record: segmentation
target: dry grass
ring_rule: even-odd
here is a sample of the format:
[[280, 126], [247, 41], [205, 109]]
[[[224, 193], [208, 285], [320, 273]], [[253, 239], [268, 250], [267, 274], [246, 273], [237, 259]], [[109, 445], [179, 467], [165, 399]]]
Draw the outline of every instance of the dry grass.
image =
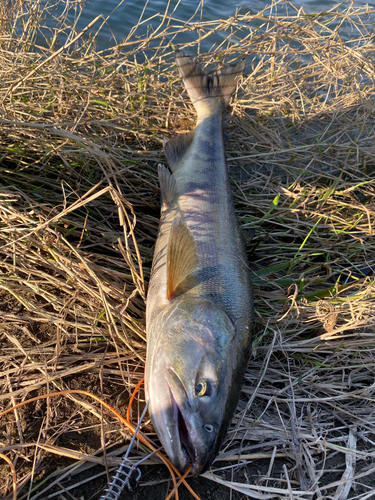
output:
[[[374, 330], [375, 291], [374, 287], [375, 147], [374, 36], [367, 12], [346, 4], [322, 15], [307, 15], [289, 5], [288, 14], [239, 15], [224, 21], [184, 23], [162, 14], [159, 28], [140, 39], [128, 39], [107, 51], [96, 51], [94, 34], [81, 36], [63, 16], [57, 29], [43, 32], [41, 12], [20, 0], [6, 1], [0, 9], [0, 156], [0, 312], [0, 411], [31, 397], [69, 388], [90, 390], [115, 407], [126, 403], [143, 374], [145, 354], [144, 301], [158, 222], [159, 197], [156, 164], [164, 161], [162, 139], [194, 127], [194, 112], [178, 76], [172, 54], [182, 32], [191, 32], [191, 42], [183, 46], [192, 53], [214, 33], [223, 32], [227, 37], [201, 58], [207, 63], [225, 61], [247, 54], [247, 69], [225, 126], [229, 136], [228, 155], [237, 212], [242, 227], [256, 230], [248, 249], [254, 280], [256, 319], [253, 353], [236, 416], [218, 460], [204, 476], [238, 492], [232, 498], [322, 499], [371, 498], [375, 488]], [[0, 448], [16, 465], [20, 498], [92, 498], [81, 472], [91, 484], [98, 474], [104, 480], [119, 463], [128, 443], [126, 430], [100, 406], [74, 395], [35, 402], [2, 418]], [[6, 462], [1, 463], [0, 497], [11, 496], [12, 474]], [[136, 420], [142, 408], [142, 393], [132, 418]], [[146, 452], [133, 449], [132, 460], [139, 460]], [[349, 27], [351, 42], [342, 39]], [[98, 18], [93, 31], [103, 22]]]

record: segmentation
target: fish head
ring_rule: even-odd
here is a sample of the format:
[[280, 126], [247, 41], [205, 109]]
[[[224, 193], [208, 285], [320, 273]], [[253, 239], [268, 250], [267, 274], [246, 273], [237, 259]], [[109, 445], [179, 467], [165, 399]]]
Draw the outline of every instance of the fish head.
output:
[[148, 358], [146, 369], [146, 397], [148, 398], [150, 415], [159, 438], [172, 463], [182, 472], [191, 463], [193, 475], [203, 473], [211, 464], [218, 451], [237, 403], [242, 375], [244, 350], [236, 339], [234, 325], [226, 313], [213, 302], [198, 297], [181, 300], [176, 303], [172, 302], [160, 316], [154, 326], [159, 329], [158, 341], [153, 347], [153, 353]]

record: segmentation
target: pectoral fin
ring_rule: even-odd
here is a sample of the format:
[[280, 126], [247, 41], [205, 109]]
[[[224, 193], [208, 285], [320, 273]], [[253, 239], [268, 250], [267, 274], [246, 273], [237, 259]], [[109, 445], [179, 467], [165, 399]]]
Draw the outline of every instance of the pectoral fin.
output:
[[167, 256], [167, 299], [171, 300], [184, 291], [182, 285], [183, 281], [196, 269], [198, 262], [197, 248], [192, 234], [186, 223], [183, 222], [180, 217], [176, 217], [172, 224], [168, 243]]

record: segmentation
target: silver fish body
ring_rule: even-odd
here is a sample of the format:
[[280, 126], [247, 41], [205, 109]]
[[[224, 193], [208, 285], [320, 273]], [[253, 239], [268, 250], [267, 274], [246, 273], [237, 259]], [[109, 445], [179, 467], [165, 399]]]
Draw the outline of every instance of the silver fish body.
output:
[[146, 397], [149, 402], [149, 410], [155, 429], [169, 457], [176, 467], [183, 471], [190, 461], [194, 475], [201, 473], [214, 461], [236, 406], [249, 354], [253, 307], [251, 283], [245, 250], [235, 214], [229, 180], [222, 126], [222, 114], [243, 70], [244, 62], [225, 67], [209, 76], [192, 58], [181, 51], [176, 51], [176, 60], [184, 82], [198, 114], [196, 129], [187, 134], [181, 134], [164, 143], [164, 150], [171, 170], [159, 164], [159, 175], [162, 197], [162, 210], [147, 299], [146, 318], [147, 344], [146, 371]]

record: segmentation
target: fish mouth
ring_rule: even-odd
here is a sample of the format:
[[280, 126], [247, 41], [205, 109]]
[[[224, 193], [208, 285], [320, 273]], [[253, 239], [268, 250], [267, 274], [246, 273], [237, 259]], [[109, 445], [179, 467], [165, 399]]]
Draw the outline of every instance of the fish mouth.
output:
[[189, 434], [188, 426], [186, 422], [180, 407], [175, 398], [171, 388], [170, 389], [170, 393], [173, 410], [176, 424], [177, 428], [177, 436], [179, 439], [179, 446], [181, 450], [186, 461], [184, 469], [189, 461], [192, 466], [192, 470], [194, 468], [196, 457], [196, 451], [194, 446], [190, 439]]
[[183, 382], [177, 373], [171, 366], [164, 368], [165, 377], [161, 380], [155, 376], [148, 381], [147, 388], [150, 415], [155, 429], [168, 457], [175, 467], [183, 473], [191, 463], [191, 472], [194, 476], [200, 474], [208, 467], [211, 446], [202, 432], [202, 421], [199, 413], [199, 409], [195, 403], [194, 399], [190, 398]]
[[202, 425], [197, 409], [189, 400], [188, 393], [181, 379], [173, 368], [169, 366], [167, 381], [173, 410], [175, 425], [175, 429], [176, 447], [179, 451], [178, 455], [183, 456], [185, 461], [184, 470], [189, 462], [191, 465], [191, 473], [197, 475], [206, 469], [207, 461], [207, 448], [199, 430]]

